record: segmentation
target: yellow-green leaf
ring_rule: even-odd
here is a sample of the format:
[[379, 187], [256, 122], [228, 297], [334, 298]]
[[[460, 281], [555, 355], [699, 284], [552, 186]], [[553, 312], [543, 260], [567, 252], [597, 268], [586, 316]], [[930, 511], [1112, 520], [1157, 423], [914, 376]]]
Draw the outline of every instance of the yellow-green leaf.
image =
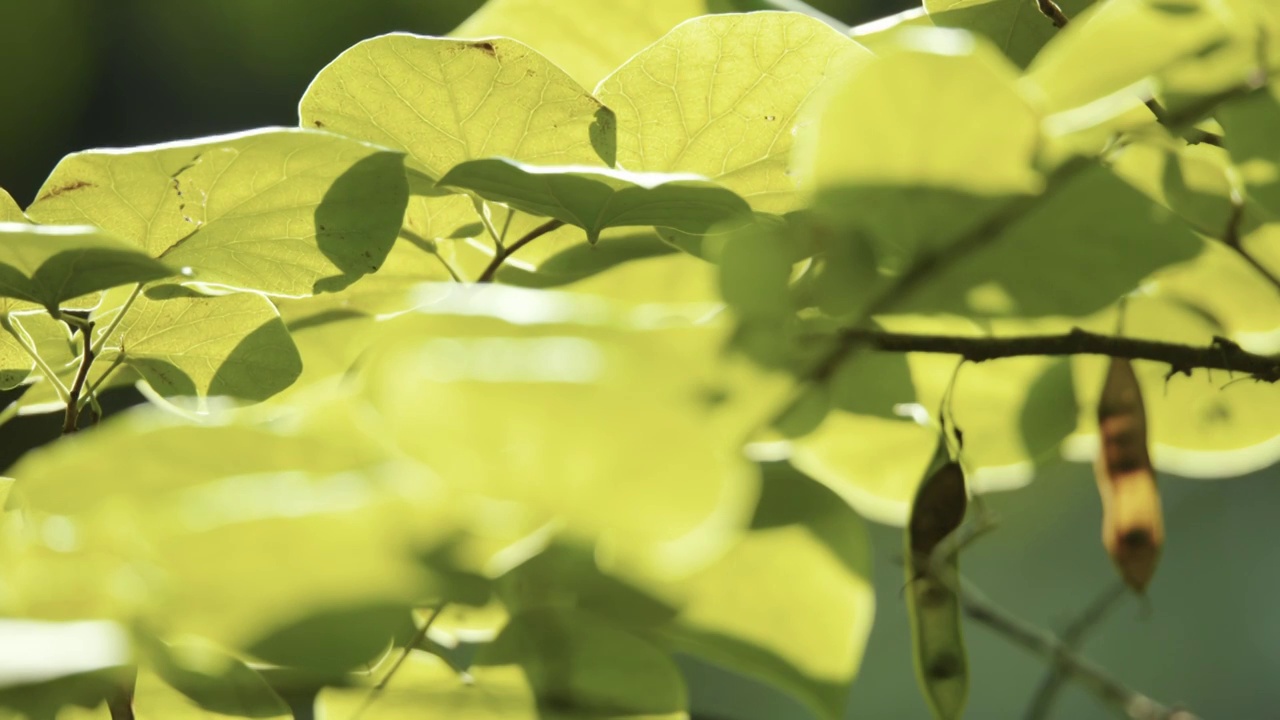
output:
[[797, 13], [761, 12], [705, 16], [684, 23], [622, 65], [598, 85], [597, 96], [617, 113], [618, 165], [629, 170], [701, 174], [736, 192], [758, 210], [783, 213], [800, 205], [791, 171], [792, 137], [803, 118], [806, 102], [819, 91], [825, 81], [870, 58], [870, 52], [817, 19]]
[[763, 465], [763, 488], [750, 531], [727, 555], [680, 587], [687, 597], [678, 617], [663, 633], [681, 650], [747, 674], [795, 695], [820, 717], [834, 720], [843, 717], [849, 688], [855, 678], [872, 625], [875, 603], [870, 581], [871, 555], [863, 520], [830, 491], [782, 463]]
[[398, 233], [408, 196], [402, 156], [327, 133], [295, 129], [267, 129], [209, 139], [130, 149], [88, 151], [67, 156], [56, 168], [27, 212], [34, 221], [51, 224], [89, 223], [98, 226], [175, 267], [185, 267], [187, 281], [294, 296], [337, 290], [380, 267]]
[[436, 179], [463, 160], [496, 156], [543, 164], [612, 164], [614, 121], [612, 113], [555, 65], [522, 43], [503, 38], [463, 41], [393, 33], [361, 42], [340, 55], [316, 76], [300, 104], [301, 123], [407, 152], [420, 169]]
[[129, 283], [147, 281], [175, 274], [173, 270], [98, 228], [85, 226], [49, 227], [20, 223], [0, 222], [0, 297], [29, 302], [43, 306], [56, 316], [63, 302], [85, 294]]
[[500, 202], [527, 213], [554, 218], [586, 230], [588, 243], [595, 244], [602, 230], [611, 227], [653, 226], [693, 233], [703, 233], [722, 223], [745, 220], [750, 211], [748, 205], [734, 193], [697, 175], [635, 172], [621, 170], [555, 166], [534, 166], [503, 159], [482, 159], [462, 163], [445, 174], [438, 184], [471, 191], [490, 201]]
[[542, 53], [585, 87], [592, 87], [632, 56], [681, 22], [708, 13], [708, 0], [615, 0], [603, 3], [595, 0], [491, 0], [450, 34], [458, 38], [509, 37], [525, 43]]

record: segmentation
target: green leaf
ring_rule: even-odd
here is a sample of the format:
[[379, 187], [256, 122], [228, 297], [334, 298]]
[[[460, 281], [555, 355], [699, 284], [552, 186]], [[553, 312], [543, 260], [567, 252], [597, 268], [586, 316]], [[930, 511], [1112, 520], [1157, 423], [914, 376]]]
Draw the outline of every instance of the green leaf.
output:
[[[158, 394], [169, 399], [220, 396], [251, 402], [262, 401], [288, 387], [302, 373], [302, 361], [280, 316], [270, 302], [257, 294], [206, 296], [178, 286], [164, 285], [150, 288], [139, 295], [124, 316], [104, 350], [100, 362], [109, 362], [118, 354], [124, 355], [124, 362], [137, 371]], [[125, 293], [118, 292], [109, 297], [92, 318], [101, 326], [111, 321], [125, 300]]]
[[456, 166], [442, 177], [439, 184], [469, 190], [490, 201], [500, 202], [527, 213], [555, 218], [586, 230], [589, 243], [596, 244], [603, 229], [611, 227], [654, 226], [694, 233], [703, 233], [722, 223], [743, 219], [751, 212], [746, 203], [734, 193], [695, 175], [633, 172], [618, 170], [575, 167], [533, 166], [504, 159], [485, 159], [466, 162]]
[[1065, 28], [1042, 51], [1027, 70], [1026, 82], [1038, 90], [1046, 112], [1053, 113], [1080, 107], [1122, 91], [1134, 92], [1134, 85], [1179, 62], [1202, 56], [1229, 37], [1230, 11], [1225, 4], [1192, 0], [1157, 2], [1149, 0], [1108, 0], [1094, 5]]
[[869, 541], [863, 521], [830, 491], [782, 463], [763, 465], [764, 484], [750, 532], [723, 558], [682, 587], [688, 598], [677, 619], [664, 632], [677, 649], [716, 662], [792, 693], [821, 718], [841, 719], [872, 626], [875, 598], [870, 582], [871, 560]]
[[533, 47], [565, 71], [584, 87], [593, 87], [605, 76], [681, 22], [708, 13], [709, 0], [618, 0], [604, 4], [593, 0], [491, 0], [450, 34], [460, 38], [510, 37]]
[[[386, 436], [446, 481], [480, 497], [502, 498], [523, 511], [509, 522], [488, 531], [496, 537], [521, 537], [550, 523], [547, 533], [596, 544], [603, 570], [627, 580], [667, 579], [687, 574], [714, 558], [745, 523], [756, 481], [753, 468], [740, 457], [739, 442], [753, 425], [762, 423], [787, 386], [749, 366], [721, 357], [725, 325], [698, 325], [685, 318], [703, 316], [707, 306], [638, 309], [588, 296], [490, 286], [456, 289], [438, 302], [385, 324], [386, 345], [362, 365], [366, 391], [383, 418]], [[583, 456], [584, 443], [597, 451]]]
[[522, 43], [502, 38], [476, 41], [461, 41], [396, 33], [364, 41], [345, 51], [316, 76], [299, 105], [302, 125], [319, 128], [404, 151], [432, 178], [438, 178], [463, 160], [495, 156], [545, 164], [612, 164], [614, 120], [612, 113], [560, 69]]
[[1218, 115], [1226, 133], [1225, 146], [1245, 183], [1249, 196], [1265, 208], [1270, 219], [1280, 218], [1280, 154], [1275, 147], [1274, 137], [1270, 132], [1280, 120], [1280, 85], [1269, 85], [1237, 100], [1223, 105]]
[[[255, 718], [275, 717], [289, 714], [288, 708], [258, 672], [239, 659], [210, 644], [190, 641], [168, 644], [157, 641], [148, 645], [148, 655], [155, 672], [164, 682], [201, 708], [221, 714]], [[145, 689], [148, 683], [141, 681], [136, 704], [149, 711], [151, 703]]]
[[906, 28], [919, 27], [934, 27], [935, 23], [923, 6], [912, 8], [853, 27], [849, 33], [850, 37], [876, 54], [880, 54], [883, 48], [895, 48], [899, 46], [898, 32]]
[[21, 209], [9, 193], [0, 187], [0, 222], [26, 222], [27, 220]]
[[757, 211], [784, 212], [800, 206], [790, 169], [793, 132], [803, 121], [805, 104], [827, 80], [872, 57], [865, 49], [816, 19], [796, 13], [761, 12], [757, 13], [706, 16], [685, 22], [626, 62], [596, 88], [598, 97], [618, 114], [618, 165], [630, 170], [672, 173], [693, 173], [708, 177], [744, 197]]
[[128, 246], [99, 229], [85, 226], [51, 227], [5, 222], [0, 224], [0, 297], [26, 301], [40, 305], [57, 317], [62, 302], [88, 293], [134, 282], [147, 281], [175, 274], [169, 267]]
[[[352, 406], [332, 401], [271, 425], [192, 425], [149, 407], [117, 416], [96, 428], [27, 454], [14, 468], [27, 527], [32, 529], [5, 562], [13, 612], [50, 615], [122, 617], [142, 621], [167, 637], [200, 636], [231, 649], [243, 650], [301, 622], [359, 608], [407, 604], [432, 591], [432, 581], [417, 557], [451, 532], [450, 508], [437, 485], [423, 482], [422, 469], [389, 457], [385, 445], [364, 430]], [[320, 667], [338, 660], [319, 653], [310, 662]], [[84, 477], [113, 477], [112, 483], [84, 483]], [[125, 584], [108, 582], [123, 573], [138, 580]]]
[[[998, 47], [1014, 64], [1025, 68], [1047, 42], [1059, 32], [1050, 19], [1039, 11], [1035, 0], [925, 0], [924, 6], [936, 26], [967, 30], [986, 37]], [[1065, 0], [1059, 4], [1068, 18], [1074, 18], [1079, 12], [1092, 4], [1094, 0]]]
[[294, 129], [268, 129], [233, 135], [119, 151], [89, 151], [68, 156], [56, 168], [27, 212], [34, 221], [51, 224], [87, 223], [97, 225], [175, 267], [185, 267], [186, 281], [293, 296], [338, 290], [381, 266], [399, 230], [408, 195], [402, 156], [322, 132]]
[[[610, 718], [633, 718], [637, 720], [678, 720], [685, 717], [686, 694], [678, 669], [667, 655], [647, 642], [585, 613], [565, 610], [545, 610], [516, 615], [493, 644], [482, 647], [464, 679], [441, 658], [414, 651], [385, 690], [361, 715], [369, 720], [396, 720], [420, 717], [424, 707], [457, 720], [604, 720]], [[370, 691], [365, 688], [324, 690], [319, 704], [326, 717], [350, 717], [364, 702]]]

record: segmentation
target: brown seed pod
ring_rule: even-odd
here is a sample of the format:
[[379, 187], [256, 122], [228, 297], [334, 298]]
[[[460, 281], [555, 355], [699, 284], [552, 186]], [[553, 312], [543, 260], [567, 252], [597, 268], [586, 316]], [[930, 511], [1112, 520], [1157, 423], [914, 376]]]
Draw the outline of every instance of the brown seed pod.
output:
[[1164, 538], [1161, 502], [1148, 452], [1146, 417], [1140, 386], [1128, 359], [1113, 358], [1098, 406], [1098, 423], [1101, 446], [1095, 468], [1095, 473], [1103, 507], [1102, 540], [1127, 585], [1139, 594], [1143, 593], [1154, 575]]

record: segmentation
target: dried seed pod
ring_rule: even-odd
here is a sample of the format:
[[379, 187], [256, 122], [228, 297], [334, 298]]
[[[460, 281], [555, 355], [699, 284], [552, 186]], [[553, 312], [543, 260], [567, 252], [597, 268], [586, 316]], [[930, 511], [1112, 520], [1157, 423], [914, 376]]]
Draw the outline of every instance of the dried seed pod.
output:
[[[906, 535], [907, 548], [908, 612], [914, 644], [914, 655], [918, 681], [935, 718], [946, 720], [960, 719], [967, 699], [968, 685], [968, 666], [961, 628], [960, 603], [957, 594], [937, 578], [929, 566], [932, 554], [942, 540], [956, 530], [964, 519], [968, 501], [964, 475], [959, 464], [948, 459], [945, 449], [941, 449], [914, 498]], [[958, 572], [958, 560], [953, 555], [941, 570], [955, 577]]]
[[1161, 502], [1148, 452], [1146, 418], [1140, 386], [1128, 359], [1113, 358], [1098, 406], [1098, 423], [1101, 448], [1094, 468], [1103, 507], [1102, 540], [1127, 585], [1138, 593], [1143, 593], [1153, 577], [1164, 538]]

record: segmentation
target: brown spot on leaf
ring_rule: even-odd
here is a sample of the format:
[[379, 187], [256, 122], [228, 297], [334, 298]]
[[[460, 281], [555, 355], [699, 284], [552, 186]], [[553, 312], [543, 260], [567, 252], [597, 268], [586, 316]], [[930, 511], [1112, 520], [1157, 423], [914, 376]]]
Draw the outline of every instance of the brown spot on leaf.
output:
[[97, 187], [94, 183], [82, 180], [78, 180], [73, 182], [62, 185], [52, 189], [38, 199], [41, 200], [59, 196], [65, 193], [88, 187]]
[[318, 128], [322, 128], [326, 126], [325, 125], [321, 120], [315, 120], [314, 122], [313, 120], [313, 125]]
[[492, 42], [486, 41], [480, 41], [469, 44], [469, 47], [477, 49], [492, 57], [496, 57], [497, 53], [495, 47]]

